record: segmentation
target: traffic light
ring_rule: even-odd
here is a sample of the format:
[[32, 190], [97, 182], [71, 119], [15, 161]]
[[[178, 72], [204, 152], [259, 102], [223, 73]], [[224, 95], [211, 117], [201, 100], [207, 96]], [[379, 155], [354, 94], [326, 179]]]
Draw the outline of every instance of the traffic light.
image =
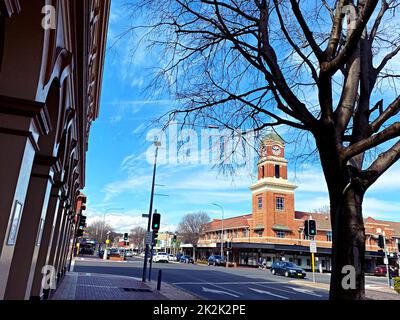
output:
[[128, 233], [124, 233], [124, 239], [123, 237], [125, 244], [125, 245], [129, 245], [129, 237]]
[[313, 237], [316, 236], [317, 233], [316, 222], [315, 220], [305, 220], [304, 227], [304, 232], [305, 236], [309, 237]]
[[153, 214], [152, 223], [152, 228], [153, 230], [157, 230], [157, 232], [160, 228], [160, 223], [161, 215], [159, 213], [155, 213]]
[[78, 227], [77, 229], [76, 236], [79, 237], [83, 236], [83, 232], [86, 225], [86, 216], [81, 215], [79, 219]]
[[81, 202], [81, 212], [84, 210], [86, 210], [86, 204], [87, 198], [88, 197], [84, 196], [80, 199], [82, 199]]
[[378, 245], [380, 248], [384, 248], [385, 246], [385, 242], [384, 237], [383, 235], [379, 235], [378, 238]]
[[152, 246], [156, 246], [158, 235], [158, 230], [153, 230], [152, 234], [153, 236], [152, 242]]
[[173, 242], [176, 242], [177, 240], [177, 238], [176, 233], [173, 237]]

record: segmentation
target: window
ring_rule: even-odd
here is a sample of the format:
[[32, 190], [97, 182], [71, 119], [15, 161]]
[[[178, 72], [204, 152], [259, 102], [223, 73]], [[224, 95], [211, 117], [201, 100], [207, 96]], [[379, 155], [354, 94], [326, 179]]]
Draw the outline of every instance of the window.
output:
[[265, 168], [266, 167], [262, 166], [262, 178], [266, 177], [265, 176]]
[[276, 200], [276, 210], [278, 210], [283, 211], [284, 209], [284, 198], [282, 197], [277, 197]]
[[20, 223], [20, 221], [22, 213], [22, 204], [17, 201], [15, 203], [13, 215], [9, 234], [8, 238], [7, 245], [11, 246], [15, 245], [17, 238], [18, 231]]
[[332, 232], [329, 231], [326, 233], [327, 241], [332, 242]]
[[280, 178], [280, 166], [279, 165], [275, 165], [275, 178]]
[[307, 259], [307, 266], [310, 266], [311, 264], [311, 260], [309, 259]]
[[285, 238], [285, 231], [276, 231], [276, 236], [279, 238]]
[[297, 259], [297, 265], [300, 266], [302, 265], [302, 259], [298, 258], [300, 259]]
[[258, 209], [262, 209], [262, 197], [258, 197]]
[[39, 246], [41, 242], [44, 226], [44, 223], [45, 221], [42, 217], [40, 220], [39, 228], [38, 232], [37, 237], [36, 245]]
[[248, 234], [248, 229], [244, 229], [243, 232], [243, 237], [248, 237], [249, 233]]
[[262, 237], [263, 235], [263, 231], [261, 230], [257, 232], [258, 236], [258, 237]]

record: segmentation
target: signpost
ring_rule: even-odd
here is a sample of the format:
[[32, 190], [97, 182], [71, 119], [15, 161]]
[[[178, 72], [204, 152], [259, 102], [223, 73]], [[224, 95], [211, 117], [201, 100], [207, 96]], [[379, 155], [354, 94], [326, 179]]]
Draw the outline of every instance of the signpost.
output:
[[317, 249], [316, 242], [313, 238], [310, 243], [310, 248], [312, 264], [312, 269], [313, 281], [315, 284], [315, 253], [317, 253]]
[[153, 232], [151, 231], [147, 231], [145, 237], [145, 244], [147, 245], [151, 245], [153, 236]]

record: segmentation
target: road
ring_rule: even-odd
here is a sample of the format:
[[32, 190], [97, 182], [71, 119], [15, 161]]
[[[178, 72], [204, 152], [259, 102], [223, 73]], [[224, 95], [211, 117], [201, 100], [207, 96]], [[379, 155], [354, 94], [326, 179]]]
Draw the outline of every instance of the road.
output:
[[[163, 270], [163, 280], [196, 295], [202, 299], [209, 300], [324, 300], [328, 299], [328, 292], [325, 290], [312, 288], [308, 286], [301, 286], [294, 283], [295, 279], [278, 276], [273, 276], [269, 271], [247, 268], [229, 268], [187, 264], [173, 263], [158, 263], [153, 265], [153, 281], [156, 281], [156, 277], [159, 269]], [[129, 276], [141, 279], [143, 260], [138, 258], [134, 258], [127, 262], [114, 262], [98, 260], [77, 260], [75, 264], [74, 271], [88, 273], [97, 273], [121, 275]], [[324, 282], [329, 281], [329, 277], [325, 275], [317, 275], [317, 281]]]

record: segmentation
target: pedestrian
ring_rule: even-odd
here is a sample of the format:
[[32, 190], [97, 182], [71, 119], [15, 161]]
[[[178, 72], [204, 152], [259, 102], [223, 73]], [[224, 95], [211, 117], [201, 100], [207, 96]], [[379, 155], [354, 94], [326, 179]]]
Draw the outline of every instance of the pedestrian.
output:
[[265, 269], [266, 271], [267, 267], [267, 261], [265, 257], [262, 262], [262, 269]]

